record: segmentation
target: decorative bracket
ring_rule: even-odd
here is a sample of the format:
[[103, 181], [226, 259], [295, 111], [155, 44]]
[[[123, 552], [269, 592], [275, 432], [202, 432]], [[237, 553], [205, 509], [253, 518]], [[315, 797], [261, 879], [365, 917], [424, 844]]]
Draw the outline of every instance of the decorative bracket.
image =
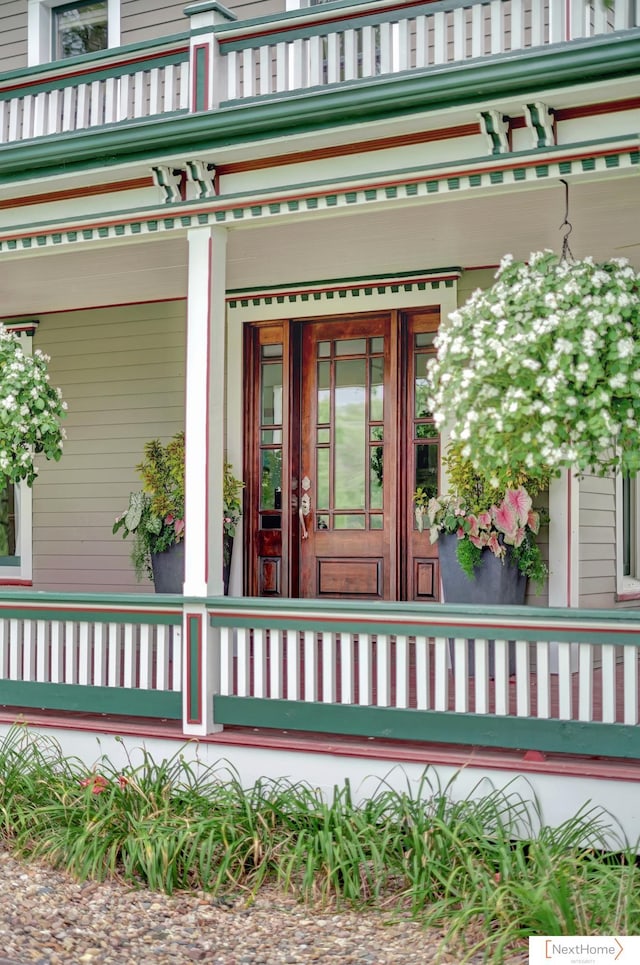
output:
[[202, 161], [192, 160], [185, 163], [185, 171], [187, 180], [197, 186], [199, 200], [213, 197], [216, 195], [215, 176], [215, 165]]
[[509, 118], [497, 110], [483, 111], [479, 115], [480, 125], [482, 132], [486, 137], [492, 154], [504, 154], [510, 152], [510, 131]]
[[533, 134], [534, 147], [547, 147], [556, 145], [556, 132], [554, 112], [545, 104], [541, 102], [535, 102], [524, 106], [524, 114], [527, 125], [531, 130]]
[[165, 166], [156, 166], [151, 168], [154, 184], [159, 187], [164, 191], [165, 195], [164, 199], [166, 203], [173, 203], [181, 200], [180, 182], [181, 182], [180, 171], [177, 172], [172, 168]]

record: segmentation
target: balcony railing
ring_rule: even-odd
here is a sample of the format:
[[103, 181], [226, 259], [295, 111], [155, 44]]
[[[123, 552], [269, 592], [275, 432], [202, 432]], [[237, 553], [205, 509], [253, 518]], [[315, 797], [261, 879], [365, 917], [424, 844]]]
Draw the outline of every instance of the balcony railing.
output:
[[532, 608], [483, 608], [395, 603], [362, 605], [340, 602], [235, 599], [183, 600], [178, 597], [117, 597], [4, 592], [0, 597], [0, 705], [181, 720], [185, 734], [203, 733], [215, 726], [236, 725], [396, 739], [640, 759], [640, 612], [551, 610]]
[[49, 136], [215, 107], [221, 104], [355, 82], [402, 73], [446, 66], [580, 39], [599, 37], [640, 26], [640, 4], [635, 0], [570, 0], [456, 0], [399, 4], [394, 0], [351, 4], [336, 2], [277, 15], [269, 19], [200, 26], [189, 34], [0, 76], [0, 145]]

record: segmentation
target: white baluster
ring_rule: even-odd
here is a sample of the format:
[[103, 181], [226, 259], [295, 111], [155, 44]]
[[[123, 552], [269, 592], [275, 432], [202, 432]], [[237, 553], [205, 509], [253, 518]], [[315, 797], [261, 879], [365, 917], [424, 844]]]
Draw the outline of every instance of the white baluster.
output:
[[66, 621], [64, 625], [64, 650], [65, 658], [64, 677], [65, 683], [77, 683], [77, 654], [76, 631], [76, 624], [72, 621]]
[[48, 634], [48, 623], [44, 620], [38, 620], [36, 624], [36, 680], [40, 682], [49, 682], [49, 657]]
[[94, 627], [93, 644], [93, 676], [92, 681], [94, 686], [105, 686], [107, 680], [106, 667], [105, 628], [104, 623], [96, 623]]
[[415, 663], [416, 685], [416, 705], [418, 710], [425, 710], [430, 708], [430, 642], [428, 638], [422, 635], [415, 637]]
[[80, 84], [77, 88], [76, 111], [76, 116], [75, 129], [84, 129], [88, 126], [89, 114], [89, 85], [85, 84]]
[[395, 45], [397, 48], [397, 71], [404, 71], [411, 67], [410, 57], [411, 47], [411, 34], [409, 30], [409, 24], [408, 19], [404, 18], [395, 25]]
[[593, 646], [589, 643], [582, 643], [578, 645], [579, 657], [578, 690], [578, 719], [582, 721], [589, 721], [593, 720]]
[[245, 48], [242, 52], [241, 56], [242, 74], [242, 84], [241, 89], [242, 93], [242, 97], [249, 97], [255, 94], [253, 58], [254, 51], [250, 48]]
[[490, 54], [502, 53], [504, 50], [504, 43], [503, 4], [502, 0], [491, 0], [490, 9]]
[[455, 711], [465, 713], [469, 711], [468, 690], [469, 667], [468, 654], [468, 641], [466, 637], [464, 638], [455, 638], [454, 643], [454, 707]]
[[102, 84], [101, 81], [93, 81], [90, 86], [90, 98], [89, 123], [90, 127], [99, 126], [103, 123]]
[[522, 49], [525, 45], [525, 21], [523, 0], [511, 0], [511, 37], [510, 50]]
[[[13, 143], [19, 140], [20, 104], [19, 98], [15, 98], [10, 101], [9, 114], [9, 128], [8, 135], [9, 143]], [[44, 118], [42, 124], [43, 130], [37, 132], [39, 134], [44, 134]], [[44, 95], [38, 95], [38, 97], [44, 97]]]
[[474, 666], [475, 672], [475, 713], [480, 714], [488, 714], [489, 710], [489, 681], [490, 677], [489, 654], [489, 644], [487, 639], [475, 639], [475, 662]]
[[107, 641], [107, 686], [114, 687], [120, 686], [120, 645], [119, 626], [116, 624], [108, 624]]
[[321, 635], [322, 665], [322, 701], [325, 703], [336, 703], [336, 642], [334, 633], [327, 631], [323, 631]]
[[388, 636], [383, 634], [378, 634], [376, 645], [377, 664], [376, 669], [376, 680], [377, 690], [376, 705], [382, 707], [389, 706], [391, 701], [391, 688], [389, 640]]
[[60, 91], [56, 89], [49, 92], [48, 101], [47, 133], [50, 134], [58, 133], [59, 129], [60, 115]]
[[327, 84], [338, 82], [340, 79], [339, 38], [337, 32], [332, 32], [326, 37], [327, 51]]
[[279, 629], [270, 629], [269, 634], [269, 694], [272, 699], [281, 699], [284, 693], [283, 686], [283, 662], [282, 631]]
[[239, 84], [239, 59], [237, 51], [229, 51], [226, 57], [227, 72], [226, 70], [227, 84], [226, 98], [230, 100], [238, 99], [241, 96]]
[[136, 682], [135, 663], [135, 645], [132, 624], [128, 623], [124, 625], [124, 664], [123, 687], [130, 688], [134, 687]]
[[125, 74], [120, 79], [119, 104], [119, 120], [129, 119], [132, 114], [130, 107], [131, 85], [131, 75]]
[[634, 646], [625, 646], [623, 652], [624, 707], [624, 723], [628, 725], [638, 725], [638, 649]]
[[409, 642], [406, 635], [400, 635], [396, 637], [395, 650], [396, 691], [395, 698], [395, 707], [408, 708], [410, 704], [409, 669]]
[[156, 689], [160, 691], [165, 691], [169, 689], [169, 628], [163, 625], [158, 625], [156, 633]]
[[531, 39], [530, 46], [534, 47], [543, 45], [545, 42], [545, 22], [546, 4], [545, 0], [532, 0], [531, 7], [531, 30], [530, 37]]
[[493, 645], [494, 651], [494, 675], [495, 697], [495, 714], [502, 716], [509, 714], [509, 652], [508, 641], [502, 640], [495, 640]]
[[62, 131], [67, 132], [75, 129], [75, 116], [74, 103], [75, 87], [69, 85], [64, 88], [63, 97], [62, 120]]
[[105, 80], [104, 107], [104, 122], [108, 124], [118, 120], [118, 96], [117, 79], [112, 77]]
[[35, 643], [33, 635], [33, 621], [29, 620], [23, 620], [23, 656], [22, 679], [26, 681], [33, 681], [35, 678]]
[[188, 60], [180, 65], [180, 101], [179, 106], [181, 110], [187, 110], [189, 106], [190, 87], [189, 84], [189, 74], [190, 66]]
[[536, 707], [537, 711], [537, 717], [541, 719], [547, 719], [551, 717], [550, 672], [550, 651], [548, 641], [538, 641], [535, 646], [536, 650], [536, 677], [537, 699]]
[[280, 42], [276, 44], [276, 92], [282, 92], [288, 90], [288, 44], [284, 42]]
[[391, 73], [393, 69], [392, 33], [391, 28], [391, 24], [385, 22], [380, 24], [379, 30], [380, 42], [380, 74], [386, 74]]
[[[271, 47], [266, 44], [260, 47], [259, 54], [259, 68], [260, 72], [259, 81], [259, 88], [258, 93], [262, 95], [272, 93], [272, 70]], [[321, 38], [314, 38], [319, 42]]]
[[616, 694], [616, 650], [615, 646], [606, 644], [601, 647], [602, 671], [602, 721], [605, 723], [614, 723], [616, 719], [616, 707], [617, 703]]
[[228, 627], [221, 627], [219, 640], [220, 656], [220, 694], [225, 695], [233, 695], [233, 669], [234, 659], [233, 648], [234, 650], [233, 631]]
[[[27, 95], [23, 98], [22, 109], [22, 118], [21, 135], [22, 139], [30, 139], [33, 135], [33, 113], [35, 102], [33, 95]], [[4, 136], [5, 124], [4, 114], [0, 118], [0, 131]], [[4, 106], [4, 101], [1, 105]]]
[[351, 704], [354, 700], [354, 681], [353, 650], [354, 644], [353, 639], [353, 635], [349, 633], [341, 633], [340, 638], [341, 678], [341, 704]]
[[139, 652], [139, 687], [144, 690], [149, 690], [153, 689], [153, 655], [150, 640], [150, 627], [146, 624], [140, 625]]
[[163, 98], [161, 108], [161, 112], [171, 112], [175, 110], [177, 106], [176, 101], [176, 65], [165, 65], [164, 73]]
[[171, 680], [170, 689], [174, 692], [182, 692], [182, 626], [173, 626], [170, 628]]
[[21, 679], [22, 659], [21, 621], [11, 619], [9, 625], [9, 679], [17, 680]]
[[344, 33], [344, 80], [350, 80], [355, 79], [358, 75], [357, 52], [357, 39], [355, 29], [347, 29]]
[[149, 103], [148, 112], [150, 116], [158, 115], [161, 110], [161, 80], [159, 68], [152, 68], [149, 73]]
[[292, 630], [286, 630], [286, 637], [287, 680], [287, 700], [299, 700], [301, 695], [300, 680], [300, 664], [299, 641], [299, 635], [298, 631]]
[[516, 715], [523, 717], [529, 717], [531, 709], [530, 702], [530, 677], [529, 646], [527, 641], [515, 641], [515, 648], [516, 695]]
[[557, 643], [558, 663], [558, 680], [559, 702], [559, 718], [569, 720], [572, 715], [572, 689], [571, 666], [571, 645], [567, 643]]
[[89, 646], [89, 632], [90, 628], [88, 622], [84, 621], [79, 624], [79, 642], [78, 655], [79, 659], [78, 674], [78, 682], [83, 685], [90, 685], [90, 674], [91, 654]]
[[361, 34], [362, 38], [362, 58], [361, 77], [375, 76], [376, 72], [376, 40], [374, 28], [370, 25], [367, 25], [362, 28]]
[[305, 42], [303, 38], [296, 38], [289, 46], [289, 71], [288, 90], [299, 90], [306, 86], [306, 80], [304, 67], [305, 47]]
[[452, 10], [453, 20], [453, 57], [454, 61], [462, 61], [466, 59], [466, 19], [467, 11], [465, 7], [459, 7]]
[[243, 697], [250, 696], [250, 681], [249, 634], [247, 628], [238, 628], [237, 633], [237, 676], [236, 695]]
[[[5, 127], [7, 126], [8, 110], [8, 102], [5, 100], [0, 100], [0, 143], [7, 143], [8, 134], [5, 134]], [[31, 102], [31, 97], [28, 96], [23, 100]], [[23, 107], [23, 116], [24, 114], [24, 105]], [[23, 124], [23, 131], [24, 129], [24, 122]], [[27, 137], [30, 137], [28, 133]]]
[[358, 633], [358, 704], [364, 706], [370, 706], [372, 702], [372, 648], [370, 635], [365, 633]]
[[266, 697], [266, 663], [265, 640], [265, 632], [263, 628], [255, 628], [253, 632], [253, 687], [251, 692], [251, 696], [262, 698]]
[[434, 49], [434, 64], [442, 64], [447, 62], [447, 44], [446, 15], [444, 11], [437, 11], [434, 15], [433, 19], [434, 29], [433, 37]]
[[145, 112], [146, 77], [144, 71], [137, 71], [133, 77], [133, 98], [134, 102], [133, 109], [133, 116], [136, 118], [144, 116]]
[[305, 703], [318, 700], [317, 687], [317, 647], [315, 631], [304, 631], [303, 635], [304, 657], [304, 697]]
[[447, 638], [435, 637], [434, 644], [435, 682], [434, 709], [440, 711], [448, 710], [449, 678], [449, 643]]
[[593, 35], [598, 36], [609, 32], [608, 17], [609, 19], [610, 12], [607, 6], [604, 2], [596, 2], [593, 11]]
[[61, 631], [61, 625], [60, 621], [56, 620], [51, 624], [51, 683], [59, 683], [63, 682], [63, 641]]

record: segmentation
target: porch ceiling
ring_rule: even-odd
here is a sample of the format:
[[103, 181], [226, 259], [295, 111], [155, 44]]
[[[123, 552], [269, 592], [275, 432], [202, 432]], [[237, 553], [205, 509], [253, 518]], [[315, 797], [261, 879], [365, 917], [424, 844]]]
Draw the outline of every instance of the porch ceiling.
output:
[[[547, 247], [560, 251], [562, 236], [559, 227], [564, 215], [564, 198], [561, 185], [556, 180], [528, 189], [481, 196], [447, 195], [424, 202], [357, 212], [337, 211], [329, 216], [265, 223], [229, 232], [227, 284], [229, 289], [293, 283], [394, 271], [457, 266], [465, 268], [496, 265], [506, 251], [525, 259], [532, 250]], [[185, 236], [177, 234], [169, 238], [103, 246], [99, 248], [72, 248], [52, 253], [34, 251], [19, 257], [5, 256], [0, 262], [3, 298], [2, 316], [6, 318], [75, 308], [185, 297], [187, 278], [187, 248]], [[591, 255], [598, 260], [625, 256], [640, 270], [640, 183], [636, 174], [571, 184], [570, 216], [573, 226], [571, 245], [575, 257]]]

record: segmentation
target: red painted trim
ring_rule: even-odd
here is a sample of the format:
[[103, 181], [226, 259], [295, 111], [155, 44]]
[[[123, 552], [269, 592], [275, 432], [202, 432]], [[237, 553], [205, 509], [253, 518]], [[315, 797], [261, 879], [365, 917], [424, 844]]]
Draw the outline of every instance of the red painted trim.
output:
[[[211, 381], [211, 328], [212, 308], [211, 297], [213, 258], [213, 240], [210, 235], [208, 245], [209, 262], [208, 267], [207, 305], [206, 366], [206, 403], [205, 424], [206, 436], [205, 459], [205, 480], [209, 480], [210, 464], [210, 414], [209, 405]], [[207, 496], [205, 504], [205, 584], [208, 588], [209, 576], [209, 524], [210, 518], [209, 514], [210, 498], [207, 484]], [[219, 551], [222, 552], [222, 546]]]
[[227, 294], [226, 301], [236, 301], [270, 297], [275, 298], [306, 294], [346, 291], [354, 289], [369, 288], [397, 285], [411, 285], [423, 282], [455, 280], [459, 280], [460, 274], [456, 272], [455, 274], [436, 274], [425, 276], [418, 275], [410, 277], [382, 279], [376, 280], [358, 281], [347, 284], [320, 287], [316, 288], [311, 287], [296, 289], [288, 289], [254, 292], [238, 294]]
[[29, 587], [33, 586], [33, 581], [24, 579], [0, 578], [0, 586], [16, 586]]
[[[4, 601], [0, 601], [0, 612], [5, 609], [22, 610], [28, 613], [37, 613], [43, 610], [58, 610], [65, 613], [84, 614], [112, 614], [116, 616], [153, 614], [172, 616], [183, 612], [182, 606], [178, 606], [174, 609], [149, 607], [148, 609], [135, 607], [126, 609], [90, 606], [84, 607], [66, 605], [54, 602], [42, 602], [34, 601], [25, 603]], [[29, 580], [22, 583], [18, 581], [10, 581], [23, 585], [33, 585]]]
[[[185, 615], [185, 620], [187, 631], [187, 639], [186, 658], [187, 662], [186, 673], [187, 701], [187, 724], [202, 725], [202, 653], [203, 639], [202, 614], [187, 613]], [[191, 628], [193, 620], [197, 625], [197, 694], [193, 693], [191, 677], [191, 666], [193, 642]], [[193, 711], [194, 706], [198, 707], [200, 712], [196, 717]]]
[[622, 593], [616, 594], [615, 599], [618, 602], [632, 601], [636, 600], [640, 600], [640, 592], [629, 592], [627, 593]]
[[[557, 754], [542, 755], [544, 759], [533, 760], [517, 751], [481, 749], [452, 745], [389, 741], [379, 738], [365, 740], [335, 735], [330, 736], [237, 727], [197, 738], [198, 742], [224, 747], [235, 746], [269, 750], [342, 757], [483, 769], [545, 774], [640, 783], [640, 762], [601, 758], [573, 757]], [[178, 722], [124, 717], [93, 717], [84, 713], [45, 711], [5, 707], [0, 709], [0, 723], [21, 723], [33, 727], [118, 735], [167, 739], [183, 745], [186, 739]]]
[[[635, 144], [630, 146], [556, 156], [542, 159], [538, 157], [530, 161], [514, 162], [475, 168], [462, 168], [458, 170], [427, 174], [416, 174], [399, 180], [389, 179], [373, 182], [364, 182], [358, 185], [348, 183], [332, 189], [326, 186], [300, 194], [284, 194], [280, 196], [271, 196], [260, 201], [256, 200], [241, 202], [239, 206], [248, 206], [255, 203], [264, 206], [302, 200], [324, 194], [333, 194], [399, 186], [424, 181], [438, 181], [515, 168], [527, 168], [560, 163], [567, 160], [578, 161], [584, 157], [593, 158], [634, 153], [638, 148]], [[70, 231], [97, 230], [101, 227], [112, 227], [151, 220], [161, 220], [171, 217], [176, 217], [176, 211], [163, 209], [151, 210], [143, 215], [131, 216], [115, 220], [105, 220], [77, 225], [70, 223], [64, 226], [55, 225], [55, 233], [63, 233]], [[200, 214], [210, 214], [219, 211], [230, 211], [238, 207], [238, 200], [224, 204], [203, 206], [185, 209], [181, 214], [196, 217]], [[54, 233], [54, 228], [50, 227], [18, 234], [6, 231], [1, 236], [13, 239], [33, 237]]]
[[[37, 312], [39, 318], [51, 315], [60, 315], [91, 310], [99, 310], [150, 304], [162, 304], [166, 302], [186, 302], [186, 296], [178, 296], [159, 299], [148, 299], [123, 303], [112, 303], [101, 305], [88, 305], [77, 308], [62, 309], [54, 312]], [[8, 316], [0, 316], [0, 321], [4, 318], [13, 319], [14, 315]]]
[[189, 52], [188, 44], [152, 53], [148, 53], [126, 59], [97, 64], [76, 70], [41, 76], [31, 80], [25, 80], [0, 88], [2, 92], [9, 91], [47, 84], [72, 78], [85, 76], [115, 68], [141, 63], [161, 57], [166, 57], [175, 54]]
[[[236, 618], [245, 619], [250, 618], [263, 619], [268, 615], [275, 623], [279, 620], [294, 621], [299, 624], [344, 624], [349, 622], [360, 626], [415, 626], [420, 618], [410, 619], [397, 618], [393, 619], [359, 617], [350, 619], [348, 615], [334, 616], [323, 613], [307, 616], [301, 613], [247, 613], [247, 611], [233, 611], [226, 608], [218, 613], [210, 609], [210, 615], [216, 617], [222, 614], [229, 619]], [[525, 630], [534, 632], [540, 629], [540, 624], [516, 623], [498, 623], [481, 620], [471, 622], [455, 619], [441, 618], [434, 622], [424, 618], [422, 627], [435, 629], [453, 625], [457, 628], [473, 631], [484, 630], [495, 630], [512, 631]], [[610, 627], [586, 626], [571, 621], [570, 625], [564, 624], [552, 624], [545, 620], [544, 629], [547, 633], [560, 632], [585, 633], [615, 635], [627, 635], [638, 631], [630, 627], [618, 629]]]
[[54, 202], [78, 198], [109, 194], [113, 192], [119, 192], [149, 187], [153, 187], [153, 179], [149, 177], [128, 180], [124, 181], [83, 187], [21, 197], [4, 200], [0, 200], [0, 210], [37, 204]]

